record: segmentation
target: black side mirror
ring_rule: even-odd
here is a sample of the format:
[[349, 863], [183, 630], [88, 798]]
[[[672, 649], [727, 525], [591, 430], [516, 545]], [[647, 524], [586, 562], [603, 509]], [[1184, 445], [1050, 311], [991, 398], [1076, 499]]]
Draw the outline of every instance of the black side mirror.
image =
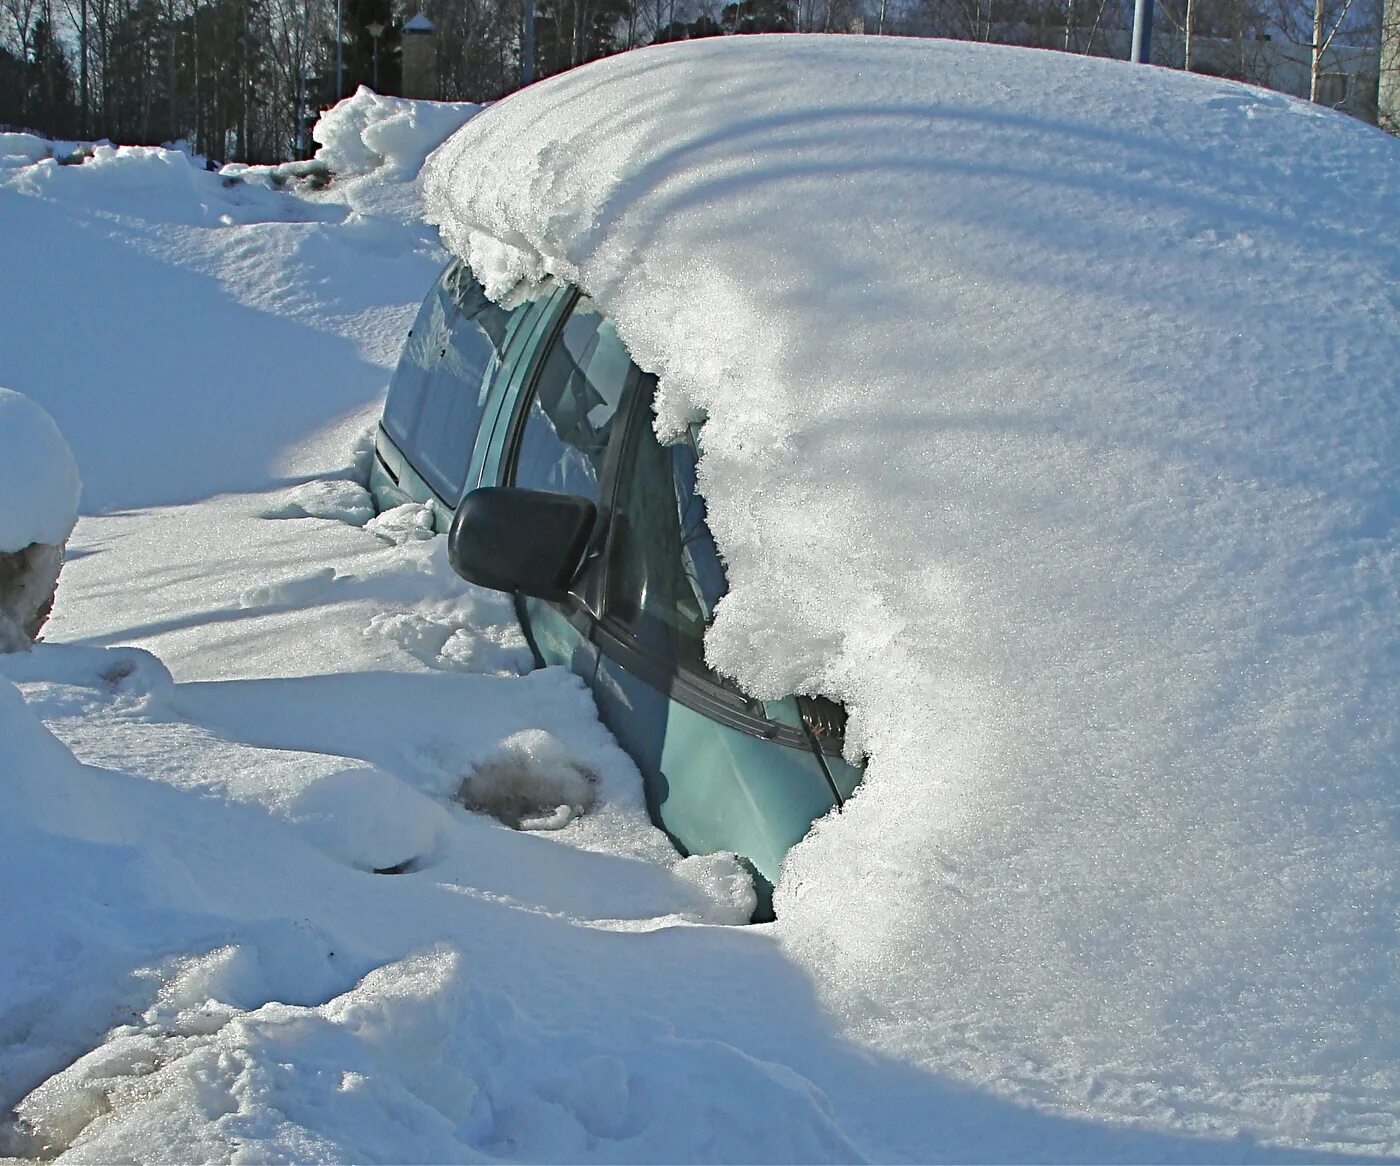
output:
[[458, 505], [448, 536], [448, 556], [453, 569], [466, 580], [489, 589], [514, 592], [545, 599], [561, 599], [577, 571], [596, 520], [596, 506], [583, 497], [518, 488], [486, 487], [469, 492]]

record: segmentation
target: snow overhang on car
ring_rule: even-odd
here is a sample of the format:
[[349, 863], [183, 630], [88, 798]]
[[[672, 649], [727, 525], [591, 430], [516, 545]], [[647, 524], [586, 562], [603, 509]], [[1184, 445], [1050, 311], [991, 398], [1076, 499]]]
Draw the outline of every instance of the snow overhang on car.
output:
[[[659, 377], [656, 425], [664, 437], [704, 420], [700, 483], [731, 584], [705, 640], [707, 660], [759, 696], [822, 691], [849, 705], [848, 747], [870, 755], [864, 790], [789, 855], [777, 893], [778, 918], [838, 976], [895, 975], [917, 951], [920, 983], [990, 1001], [1013, 982], [1025, 1016], [1093, 1002], [1098, 1026], [1171, 1015], [1180, 1032], [1221, 1026], [1242, 966], [1255, 970], [1274, 1032], [1300, 1032], [1278, 1009], [1347, 1031], [1384, 1030], [1397, 1010], [1390, 955], [1363, 937], [1389, 931], [1395, 910], [1393, 813], [1400, 690], [1397, 372], [1400, 367], [1400, 149], [1391, 137], [1314, 105], [1226, 81], [1034, 50], [862, 37], [738, 37], [626, 53], [530, 87], [475, 117], [428, 162], [429, 213], [497, 300], [518, 300], [555, 281], [579, 286], [609, 315], [638, 365]], [[839, 938], [852, 902], [861, 904], [861, 944]]]

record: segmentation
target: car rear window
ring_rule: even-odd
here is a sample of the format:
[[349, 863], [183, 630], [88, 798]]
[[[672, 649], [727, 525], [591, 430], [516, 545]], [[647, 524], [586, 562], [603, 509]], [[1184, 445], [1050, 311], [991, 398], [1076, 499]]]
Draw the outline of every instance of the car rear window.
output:
[[389, 391], [383, 416], [384, 427], [416, 470], [447, 505], [454, 505], [461, 494], [485, 404], [501, 362], [503, 353], [524, 308], [507, 311], [487, 299], [481, 287], [464, 264], [450, 264], [420, 310]]

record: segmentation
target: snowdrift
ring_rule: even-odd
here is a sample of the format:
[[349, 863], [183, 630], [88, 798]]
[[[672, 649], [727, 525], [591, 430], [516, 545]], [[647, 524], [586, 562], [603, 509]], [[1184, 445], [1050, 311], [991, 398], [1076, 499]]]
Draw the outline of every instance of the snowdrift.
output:
[[1111, 1113], [1153, 1111], [1201, 1128], [1264, 1129], [1334, 1145], [1400, 1142], [1400, 985], [1395, 981], [1399, 653], [1400, 142], [1313, 105], [1227, 82], [1029, 50], [859, 38], [744, 37], [632, 52], [540, 83], [481, 113], [428, 161], [428, 213], [497, 299], [523, 298], [554, 279], [579, 284], [612, 315], [639, 364], [659, 375], [658, 432], [705, 419], [702, 483], [732, 585], [707, 638], [708, 659], [761, 697], [802, 690], [844, 698], [870, 769], [862, 793], [792, 853], [777, 893], [778, 932], [866, 1040], [1019, 1095]]
[[22, 394], [0, 386], [0, 553], [18, 551], [34, 543], [61, 544], [67, 539], [76, 521], [81, 483], [71, 450], [47, 411]]
[[27, 649], [48, 617], [63, 558], [63, 548], [76, 520], [81, 484], [72, 453], [51, 417], [39, 406], [21, 394], [0, 387], [0, 652]]
[[[180, 149], [102, 144], [78, 147], [13, 134], [0, 140], [0, 254], [6, 271], [25, 281], [4, 299], [7, 342], [0, 354], [0, 381], [45, 406], [71, 443], [84, 475], [86, 512], [196, 500], [220, 491], [260, 489], [277, 476], [283, 452], [313, 440], [331, 418], [373, 411], [431, 273], [444, 259], [437, 233], [425, 225], [414, 182], [421, 159], [478, 107], [377, 97], [366, 89], [327, 112], [318, 126], [319, 160], [285, 167], [226, 166], [216, 172]], [[343, 464], [345, 445], [368, 418], [356, 418], [318, 469]], [[53, 152], [80, 163], [60, 164]]]

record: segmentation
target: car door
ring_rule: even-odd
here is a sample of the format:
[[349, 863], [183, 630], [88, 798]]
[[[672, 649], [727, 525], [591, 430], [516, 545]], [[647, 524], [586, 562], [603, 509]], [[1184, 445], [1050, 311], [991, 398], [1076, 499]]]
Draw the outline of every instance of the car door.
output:
[[599, 607], [600, 569], [608, 519], [608, 500], [627, 410], [641, 376], [610, 323], [587, 297], [575, 294], [554, 304], [555, 319], [519, 387], [516, 401], [509, 408], [512, 419], [507, 438], [500, 443], [503, 456], [495, 478], [500, 484], [584, 497], [599, 509], [594, 536], [567, 599], [558, 603], [522, 596], [517, 600], [522, 622], [536, 656], [542, 663], [565, 665], [591, 683], [597, 655], [591, 632]]
[[517, 594], [517, 610], [535, 656], [543, 664], [565, 665], [593, 686], [601, 718], [640, 766], [652, 815], [687, 854], [731, 850], [747, 858], [757, 874], [761, 916], [771, 909], [771, 886], [787, 851], [860, 777], [839, 761], [839, 718], [816, 718], [796, 699], [756, 702], [705, 666], [702, 647], [704, 630], [727, 583], [694, 481], [698, 452], [694, 438], [663, 450], [651, 430], [651, 403], [656, 380], [638, 370], [610, 322], [586, 296], [563, 288], [550, 296], [518, 327], [525, 338], [508, 374], [496, 376], [495, 414], [483, 422], [467, 481], [582, 497], [597, 508], [593, 534], [565, 598], [546, 600]]
[[[747, 859], [759, 875], [760, 916], [771, 909], [771, 890], [787, 850], [809, 832], [812, 822], [840, 802], [841, 792], [808, 717], [796, 698], [765, 702], [753, 700], [705, 665], [703, 634], [727, 586], [723, 565], [706, 522], [704, 502], [696, 488], [697, 433], [664, 448], [654, 436], [650, 404], [654, 380], [646, 377], [635, 401], [624, 453], [618, 465], [603, 578], [603, 609], [593, 633], [599, 652], [593, 687], [600, 714], [644, 771], [650, 812], [686, 853], [733, 851]], [[840, 726], [832, 720], [832, 740]]]

